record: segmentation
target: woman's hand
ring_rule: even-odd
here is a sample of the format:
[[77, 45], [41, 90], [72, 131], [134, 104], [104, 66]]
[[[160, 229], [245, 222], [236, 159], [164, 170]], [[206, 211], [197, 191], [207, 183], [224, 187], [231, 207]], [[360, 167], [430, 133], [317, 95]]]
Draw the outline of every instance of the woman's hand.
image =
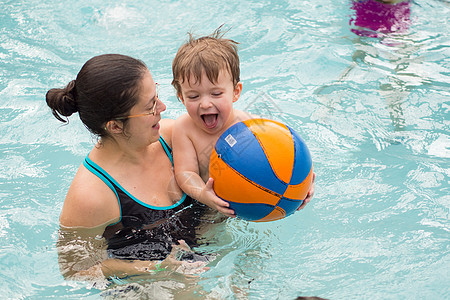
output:
[[313, 177], [311, 186], [308, 192], [306, 197], [301, 205], [297, 210], [298, 211], [302, 209], [309, 203], [312, 198], [314, 194], [315, 188], [315, 173], [313, 173]]
[[173, 245], [172, 250], [168, 257], [162, 261], [159, 267], [161, 269], [165, 269], [174, 271], [182, 274], [189, 275], [193, 275], [202, 273], [210, 269], [209, 267], [206, 267], [207, 261], [194, 261], [196, 262], [188, 261], [183, 261], [176, 258], [183, 256], [182, 255], [187, 252], [193, 252], [189, 247], [184, 240], [179, 240], [179, 245]]

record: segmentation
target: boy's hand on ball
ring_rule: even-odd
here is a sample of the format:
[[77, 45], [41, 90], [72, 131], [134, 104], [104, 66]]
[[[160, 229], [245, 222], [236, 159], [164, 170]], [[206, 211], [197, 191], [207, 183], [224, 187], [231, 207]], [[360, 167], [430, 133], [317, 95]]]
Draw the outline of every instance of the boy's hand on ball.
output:
[[308, 192], [306, 197], [301, 205], [297, 210], [298, 211], [302, 209], [309, 203], [312, 198], [314, 194], [315, 188], [315, 173], [313, 173], [312, 183], [310, 188]]
[[[310, 152], [305, 142], [295, 130], [287, 125], [277, 121], [261, 118], [243, 120], [231, 126], [221, 134], [211, 152], [209, 164], [209, 176], [214, 179], [214, 195], [229, 203], [235, 212], [237, 217], [245, 220], [259, 222], [266, 222], [278, 220], [290, 215], [297, 210], [304, 208], [311, 199], [314, 193], [313, 173], [313, 164]], [[216, 200], [213, 207], [227, 215], [225, 206]]]
[[213, 178], [209, 178], [204, 189], [203, 193], [208, 200], [207, 205], [225, 215], [225, 216], [233, 218], [236, 217], [234, 210], [230, 209], [229, 207], [229, 203], [219, 198], [215, 193], [213, 188], [214, 180]]

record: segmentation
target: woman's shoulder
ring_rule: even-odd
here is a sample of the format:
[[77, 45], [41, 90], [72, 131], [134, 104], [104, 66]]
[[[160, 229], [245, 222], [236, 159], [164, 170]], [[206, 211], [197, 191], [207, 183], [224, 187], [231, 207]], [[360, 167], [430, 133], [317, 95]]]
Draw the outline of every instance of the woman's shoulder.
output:
[[60, 224], [66, 227], [84, 227], [89, 228], [112, 223], [116, 221], [120, 218], [120, 209], [118, 201], [114, 192], [99, 178], [81, 165], [78, 170], [73, 180], [66, 196], [60, 218]]
[[162, 137], [169, 145], [170, 147], [172, 144], [172, 133], [175, 120], [171, 119], [161, 119], [160, 124], [160, 134]]

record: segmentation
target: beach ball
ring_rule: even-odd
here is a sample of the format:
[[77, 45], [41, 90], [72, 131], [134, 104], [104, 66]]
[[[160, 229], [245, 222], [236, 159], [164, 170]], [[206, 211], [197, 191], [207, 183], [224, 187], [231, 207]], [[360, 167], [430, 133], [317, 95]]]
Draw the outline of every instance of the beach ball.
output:
[[237, 216], [248, 221], [262, 222], [278, 220], [294, 213], [303, 202], [312, 183], [313, 173], [313, 167], [310, 153], [303, 139], [291, 128], [279, 122], [266, 119], [250, 119], [233, 125], [222, 134], [217, 141], [212, 151], [209, 166], [209, 174], [214, 180], [214, 190], [217, 196], [230, 203], [230, 208], [234, 210]]

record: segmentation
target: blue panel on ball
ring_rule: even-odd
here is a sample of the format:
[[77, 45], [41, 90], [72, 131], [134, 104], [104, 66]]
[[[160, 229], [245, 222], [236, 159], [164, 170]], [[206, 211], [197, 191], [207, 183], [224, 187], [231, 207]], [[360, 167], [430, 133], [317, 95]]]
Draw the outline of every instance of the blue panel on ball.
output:
[[290, 215], [296, 211], [300, 206], [303, 202], [304, 201], [294, 200], [282, 197], [278, 203], [277, 206], [285, 210], [286, 214], [286, 216]]
[[296, 185], [302, 183], [308, 175], [311, 169], [312, 165], [312, 161], [311, 156], [306, 144], [303, 140], [292, 128], [288, 127], [292, 135], [294, 141], [295, 153], [293, 172], [291, 178], [290, 185]]
[[257, 221], [265, 217], [269, 214], [274, 210], [274, 206], [268, 204], [242, 203], [229, 202], [230, 204], [230, 208], [233, 209], [238, 217], [250, 221]]
[[287, 187], [287, 183], [282, 182], [276, 175], [267, 159], [265, 154], [254, 134], [250, 130], [244, 123], [239, 122], [225, 131], [218, 140], [215, 146], [216, 151], [227, 164], [248, 179], [265, 188], [279, 194], [283, 194]]

